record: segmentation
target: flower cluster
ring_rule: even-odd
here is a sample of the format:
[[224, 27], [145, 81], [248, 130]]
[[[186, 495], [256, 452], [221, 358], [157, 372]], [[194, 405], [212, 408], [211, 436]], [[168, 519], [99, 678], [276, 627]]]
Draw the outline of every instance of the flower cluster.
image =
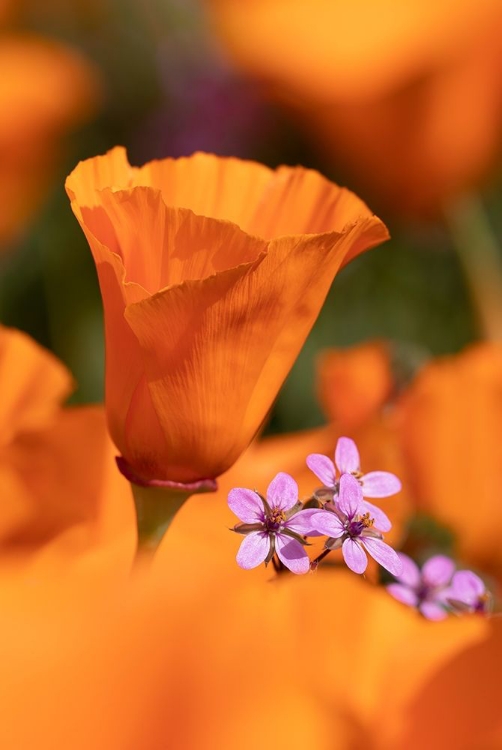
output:
[[474, 573], [468, 570], [455, 571], [455, 564], [453, 560], [443, 555], [436, 555], [427, 560], [421, 570], [406, 554], [398, 553], [402, 563], [402, 572], [396, 577], [399, 582], [388, 584], [387, 589], [394, 598], [407, 605], [418, 609], [426, 619], [437, 621], [446, 618], [449, 610], [456, 613], [473, 612], [487, 614], [490, 610], [492, 597], [482, 580]]
[[323, 487], [316, 491], [310, 500], [311, 507], [305, 508], [298, 498], [298, 488], [294, 479], [285, 473], [278, 474], [269, 486], [266, 499], [256, 492], [241, 488], [231, 489], [228, 500], [230, 508], [243, 522], [234, 527], [235, 532], [246, 534], [236, 560], [242, 568], [253, 568], [263, 562], [269, 564], [276, 551], [280, 562], [294, 573], [306, 573], [312, 567], [317, 567], [317, 560], [311, 564], [304, 548], [307, 537], [326, 536], [324, 557], [330, 551], [340, 548], [347, 566], [356, 573], [364, 573], [367, 567], [367, 553], [392, 574], [398, 576], [401, 572], [401, 562], [396, 552], [383, 541], [383, 533], [391, 529], [391, 522], [382, 510], [365, 500], [363, 496], [384, 497], [396, 493], [402, 487], [397, 477], [387, 472], [361, 473], [358, 449], [350, 438], [342, 437], [337, 444], [334, 463], [326, 456], [312, 454], [307, 457], [307, 465], [323, 483]]
[[[341, 549], [345, 563], [354, 573], [365, 573], [368, 563], [367, 553], [396, 578], [396, 582], [386, 585], [387, 591], [397, 600], [418, 610], [426, 619], [438, 621], [447, 617], [448, 612], [461, 613], [468, 612], [489, 613], [491, 604], [491, 596], [482, 580], [472, 571], [456, 569], [454, 561], [445, 555], [432, 556], [420, 569], [412, 559], [402, 552], [397, 552], [383, 541], [385, 532], [391, 530], [391, 521], [382, 510], [368, 501], [366, 497], [383, 498], [399, 492], [401, 488], [400, 480], [393, 473], [376, 471], [365, 474], [361, 469], [358, 449], [353, 439], [342, 437], [338, 440], [333, 461], [325, 455], [311, 453], [305, 461], [322, 484], [304, 504], [299, 499], [298, 485], [290, 475], [280, 472], [270, 483], [265, 497], [258, 492], [243, 488], [233, 488], [228, 495], [229, 508], [242, 520], [232, 530], [245, 536], [236, 559], [241, 568], [250, 569], [273, 561], [276, 567], [282, 566], [297, 574], [304, 574], [316, 568], [319, 562], [333, 550]], [[305, 549], [308, 537], [326, 536], [323, 553], [311, 561]]]

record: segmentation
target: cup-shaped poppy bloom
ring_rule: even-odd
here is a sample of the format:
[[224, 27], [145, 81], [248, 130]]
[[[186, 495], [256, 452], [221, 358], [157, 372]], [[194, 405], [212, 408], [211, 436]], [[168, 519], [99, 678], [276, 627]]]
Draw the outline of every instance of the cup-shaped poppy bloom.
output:
[[256, 163], [199, 153], [187, 158], [150, 162], [140, 169], [129, 166], [124, 149], [116, 148], [106, 155], [80, 163], [66, 182], [73, 209], [86, 235], [96, 263], [104, 305], [106, 342], [106, 404], [111, 435], [122, 455], [122, 470], [137, 484], [161, 482], [214, 485], [214, 479], [231, 466], [257, 432], [317, 316], [336, 272], [345, 262], [387, 238], [386, 228], [355, 195], [334, 185], [312, 170], [282, 167], [274, 171]]
[[502, 15], [499, 0], [464, 0], [453, 4], [448, 0], [432, 2], [388, 0], [252, 0], [208, 0], [214, 26], [233, 59], [241, 69], [262, 83], [269, 95], [287, 107], [299, 120], [326, 157], [349, 174], [363, 196], [379, 201], [383, 207], [415, 214], [429, 214], [488, 176], [500, 157], [502, 138], [502, 55], [499, 41], [502, 27]]

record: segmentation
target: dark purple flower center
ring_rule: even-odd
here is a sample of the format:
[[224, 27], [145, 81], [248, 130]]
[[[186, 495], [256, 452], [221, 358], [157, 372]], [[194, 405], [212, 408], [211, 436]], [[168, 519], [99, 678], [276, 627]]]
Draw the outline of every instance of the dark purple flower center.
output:
[[359, 537], [363, 532], [365, 530], [372, 527], [375, 520], [370, 517], [369, 513], [366, 513], [361, 516], [357, 516], [350, 520], [346, 521], [346, 530], [351, 538]]
[[264, 523], [266, 531], [270, 533], [278, 532], [283, 524], [286, 520], [286, 515], [281, 509], [277, 508], [273, 508], [270, 515], [265, 517]]
[[444, 585], [435, 585], [428, 583], [422, 579], [416, 590], [416, 594], [418, 599], [418, 605], [428, 601], [435, 601], [439, 593], [447, 587]]
[[482, 614], [487, 614], [490, 610], [490, 601], [491, 597], [488, 593], [484, 593], [478, 597], [474, 605], [474, 612]]
[[416, 593], [418, 600], [418, 604], [421, 604], [429, 599], [434, 599], [434, 587], [428, 585], [422, 581], [417, 588]]

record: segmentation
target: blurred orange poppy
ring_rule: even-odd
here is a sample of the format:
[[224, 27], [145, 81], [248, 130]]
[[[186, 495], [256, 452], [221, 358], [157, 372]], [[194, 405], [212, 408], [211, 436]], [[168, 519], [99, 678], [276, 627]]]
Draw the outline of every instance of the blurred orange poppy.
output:
[[[61, 411], [55, 402], [56, 391], [65, 394], [69, 381], [56, 361], [35, 346], [29, 370], [45, 376], [28, 378], [28, 357], [18, 359], [18, 372], [25, 378], [27, 398], [24, 403], [14, 382], [6, 392], [6, 401], [18, 403], [20, 420], [1, 465], [13, 465], [40, 503], [32, 527], [24, 526], [17, 539], [19, 557], [24, 560], [25, 575], [16, 576], [2, 545], [0, 559], [0, 658], [3, 666], [0, 678], [0, 746], [110, 750], [171, 747], [202, 750], [288, 746], [291, 750], [366, 747], [373, 750], [448, 746], [449, 738], [460, 748], [496, 747], [502, 733], [499, 713], [487, 709], [487, 701], [500, 702], [499, 657], [502, 651], [501, 622], [469, 617], [432, 624], [392, 599], [386, 592], [345, 571], [327, 568], [303, 577], [275, 574], [270, 568], [244, 572], [234, 563], [235, 539], [228, 529], [230, 514], [225, 498], [230, 487], [251, 482], [259, 486], [280, 469], [291, 470], [291, 462], [311, 448], [312, 433], [254, 444], [225, 477], [213, 503], [195, 495], [177, 514], [148, 573], [140, 568], [127, 584], [122, 574], [129, 569], [122, 533], [133, 530], [132, 505], [121, 492], [128, 485], [112, 467], [110, 444], [103, 440], [103, 417], [96, 408]], [[31, 544], [51, 527], [44, 549], [60, 552], [44, 567], [41, 546], [33, 563]], [[92, 414], [93, 425], [84, 437], [85, 420], [72, 419], [77, 412]], [[12, 343], [27, 346], [26, 336], [0, 330]], [[330, 443], [332, 427], [319, 432], [319, 450]], [[103, 544], [81, 555], [85, 535]], [[317, 481], [302, 479], [305, 493]], [[79, 552], [80, 565], [67, 564]], [[43, 410], [45, 382], [49, 405]], [[39, 382], [39, 401], [32, 384]]]
[[436, 213], [445, 203], [476, 184], [494, 170], [502, 150], [502, 55], [499, 41], [502, 28], [502, 10], [498, 0], [473, 0], [401, 3], [397, 0], [358, 0], [349, 3], [338, 0], [208, 0], [215, 29], [238, 65], [265, 85], [269, 93], [296, 113], [335, 166], [351, 173], [351, 183], [378, 207], [416, 214]]
[[122, 455], [124, 472], [136, 483], [202, 483], [212, 487], [215, 478], [232, 465], [257, 432], [316, 318], [336, 272], [345, 262], [387, 238], [386, 228], [355, 195], [332, 184], [314, 171], [284, 167], [274, 171], [255, 163], [203, 154], [177, 160], [165, 159], [135, 169], [128, 164], [124, 150], [118, 148], [101, 157], [82, 162], [67, 179], [67, 190], [75, 213], [87, 237], [96, 262], [105, 311], [107, 372], [106, 377], [106, 405], [111, 435]]
[[365, 466], [369, 462], [395, 472], [403, 482], [403, 492], [395, 498], [389, 498], [391, 518], [398, 518], [398, 528], [413, 510], [423, 512], [453, 532], [455, 557], [461, 562], [502, 578], [502, 553], [498, 533], [502, 515], [499, 499], [502, 493], [502, 345], [495, 343], [477, 344], [456, 355], [433, 359], [424, 365], [410, 384], [383, 409], [386, 396], [394, 389], [388, 348], [377, 342], [369, 342], [346, 350], [327, 350], [321, 359], [318, 377], [325, 407], [336, 431], [349, 430], [352, 413], [345, 407], [353, 401], [355, 422], [349, 434], [357, 440]]
[[[131, 590], [111, 596], [108, 602], [90, 600], [85, 588], [80, 598], [61, 597], [56, 586], [46, 591], [44, 600], [26, 585], [3, 594], [0, 694], [5, 715], [0, 726], [1, 746], [52, 748], [64, 747], [115, 750], [130, 748], [184, 747], [188, 750], [223, 750], [258, 746], [336, 748], [366, 747], [376, 750], [424, 747], [417, 740], [426, 738], [431, 749], [448, 746], [448, 730], [461, 748], [490, 747], [488, 740], [500, 734], [500, 715], [485, 704], [500, 699], [498, 656], [502, 646], [501, 623], [474, 618], [453, 619], [443, 623], [429, 623], [395, 601], [385, 592], [343, 571], [330, 570], [303, 577], [285, 576], [252, 582], [244, 570], [239, 581], [224, 574], [208, 582], [201, 564], [196, 587], [186, 590], [179, 582], [184, 566], [163, 565], [159, 555], [156, 577], [138, 578]], [[197, 556], [197, 542], [201, 535], [196, 532], [193, 548]], [[482, 691], [472, 674], [482, 677]]]
[[394, 378], [392, 372], [389, 345], [383, 341], [370, 341], [357, 346], [344, 349], [330, 349], [322, 352], [319, 358], [317, 370], [317, 386], [319, 401], [326, 415], [331, 421], [336, 422], [339, 428], [348, 432], [362, 425], [378, 413], [391, 395], [394, 387]]
[[52, 423], [61, 403], [66, 399], [73, 389], [73, 383], [70, 373], [50, 352], [42, 348], [27, 335], [18, 330], [0, 326], [0, 380], [3, 397], [0, 402], [0, 446], [5, 447], [14, 441], [20, 435], [47, 427]]
[[502, 519], [502, 370], [502, 346], [497, 344], [478, 344], [457, 355], [434, 360], [425, 366], [399, 403], [398, 424], [409, 474], [410, 488], [419, 507], [445, 524], [456, 533], [458, 556], [467, 562], [500, 575], [502, 571], [502, 551], [499, 532]]
[[51, 183], [63, 150], [63, 140], [65, 133], [94, 115], [100, 96], [100, 89], [97, 72], [76, 50], [41, 37], [9, 33], [0, 36], [0, 173], [0, 201], [3, 207], [0, 218], [0, 247], [14, 241], [26, 228], [27, 223], [41, 204]]
[[0, 410], [0, 485], [3, 501], [0, 519], [0, 581], [13, 576], [14, 572], [25, 575], [27, 569], [40, 580], [59, 574], [69, 575], [69, 568], [96, 571], [96, 582], [126, 574], [131, 561], [135, 541], [133, 504], [129, 485], [115, 470], [112, 444], [107, 434], [104, 411], [101, 407], [60, 408], [73, 385], [70, 375], [57, 359], [19, 331], [0, 327], [0, 385], [3, 395]]
[[[403, 483], [402, 489], [398, 494], [379, 499], [378, 503], [392, 520], [392, 529], [385, 537], [393, 546], [402, 544], [405, 527], [412, 511], [412, 499], [407, 478], [407, 469], [396, 430], [392, 399], [396, 386], [392, 366], [392, 348], [389, 342], [374, 340], [350, 347], [337, 349], [325, 349], [318, 358], [316, 379], [319, 400], [330, 426], [312, 433], [310, 452], [319, 453], [333, 457], [338, 438], [342, 436], [349, 436], [357, 443], [364, 472], [384, 470], [397, 475]], [[314, 446], [317, 441], [320, 448]]]

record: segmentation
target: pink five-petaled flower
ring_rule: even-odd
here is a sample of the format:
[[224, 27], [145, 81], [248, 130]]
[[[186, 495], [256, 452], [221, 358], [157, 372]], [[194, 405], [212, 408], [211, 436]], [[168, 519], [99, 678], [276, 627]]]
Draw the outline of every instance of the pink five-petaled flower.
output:
[[406, 554], [398, 553], [402, 563], [402, 573], [397, 576], [398, 582], [387, 585], [388, 592], [397, 600], [409, 606], [418, 608], [422, 615], [429, 620], [438, 621], [443, 619], [448, 615], [445, 606], [447, 602], [447, 597], [451, 592], [450, 583], [455, 570], [455, 563], [449, 558], [442, 555], [433, 556], [423, 565], [422, 570]]
[[489, 613], [491, 609], [492, 597], [490, 593], [486, 588], [484, 583], [474, 572], [467, 570], [462, 570], [455, 573], [452, 579], [451, 586], [447, 593], [447, 603], [457, 612], [462, 613], [467, 612], [485, 614]]
[[324, 509], [313, 510], [310, 521], [314, 530], [329, 537], [325, 545], [327, 549], [335, 549], [341, 547], [344, 559], [348, 567], [356, 573], [361, 574], [366, 570], [367, 564], [366, 551], [381, 565], [395, 576], [400, 575], [402, 566], [398, 554], [388, 545], [382, 541], [382, 534], [374, 526], [374, 522], [364, 505], [361, 485], [355, 477], [350, 474], [344, 474], [340, 477], [338, 496], [335, 501], [327, 503]]
[[246, 535], [240, 546], [237, 556], [237, 562], [241, 568], [252, 569], [264, 562], [268, 565], [275, 552], [286, 567], [295, 574], [303, 574], [309, 572], [310, 562], [303, 546], [306, 543], [302, 537], [312, 531], [310, 521], [312, 510], [301, 510], [302, 505], [298, 498], [298, 485], [290, 475], [280, 472], [276, 476], [269, 485], [266, 498], [251, 489], [235, 488], [230, 491], [228, 498], [229, 508], [244, 522], [234, 527], [234, 531]]
[[[306, 460], [307, 465], [326, 487], [333, 490], [336, 495], [339, 490], [340, 475], [349, 474], [356, 478], [362, 488], [362, 496], [373, 498], [383, 498], [393, 495], [401, 490], [401, 483], [397, 476], [389, 472], [383, 471], [375, 471], [365, 474], [361, 471], [359, 453], [355, 442], [347, 437], [340, 437], [337, 443], [334, 457], [335, 461], [322, 454], [310, 454]], [[390, 531], [391, 523], [384, 511], [363, 499], [363, 512], [369, 513], [374, 520], [377, 527], [382, 531]]]

